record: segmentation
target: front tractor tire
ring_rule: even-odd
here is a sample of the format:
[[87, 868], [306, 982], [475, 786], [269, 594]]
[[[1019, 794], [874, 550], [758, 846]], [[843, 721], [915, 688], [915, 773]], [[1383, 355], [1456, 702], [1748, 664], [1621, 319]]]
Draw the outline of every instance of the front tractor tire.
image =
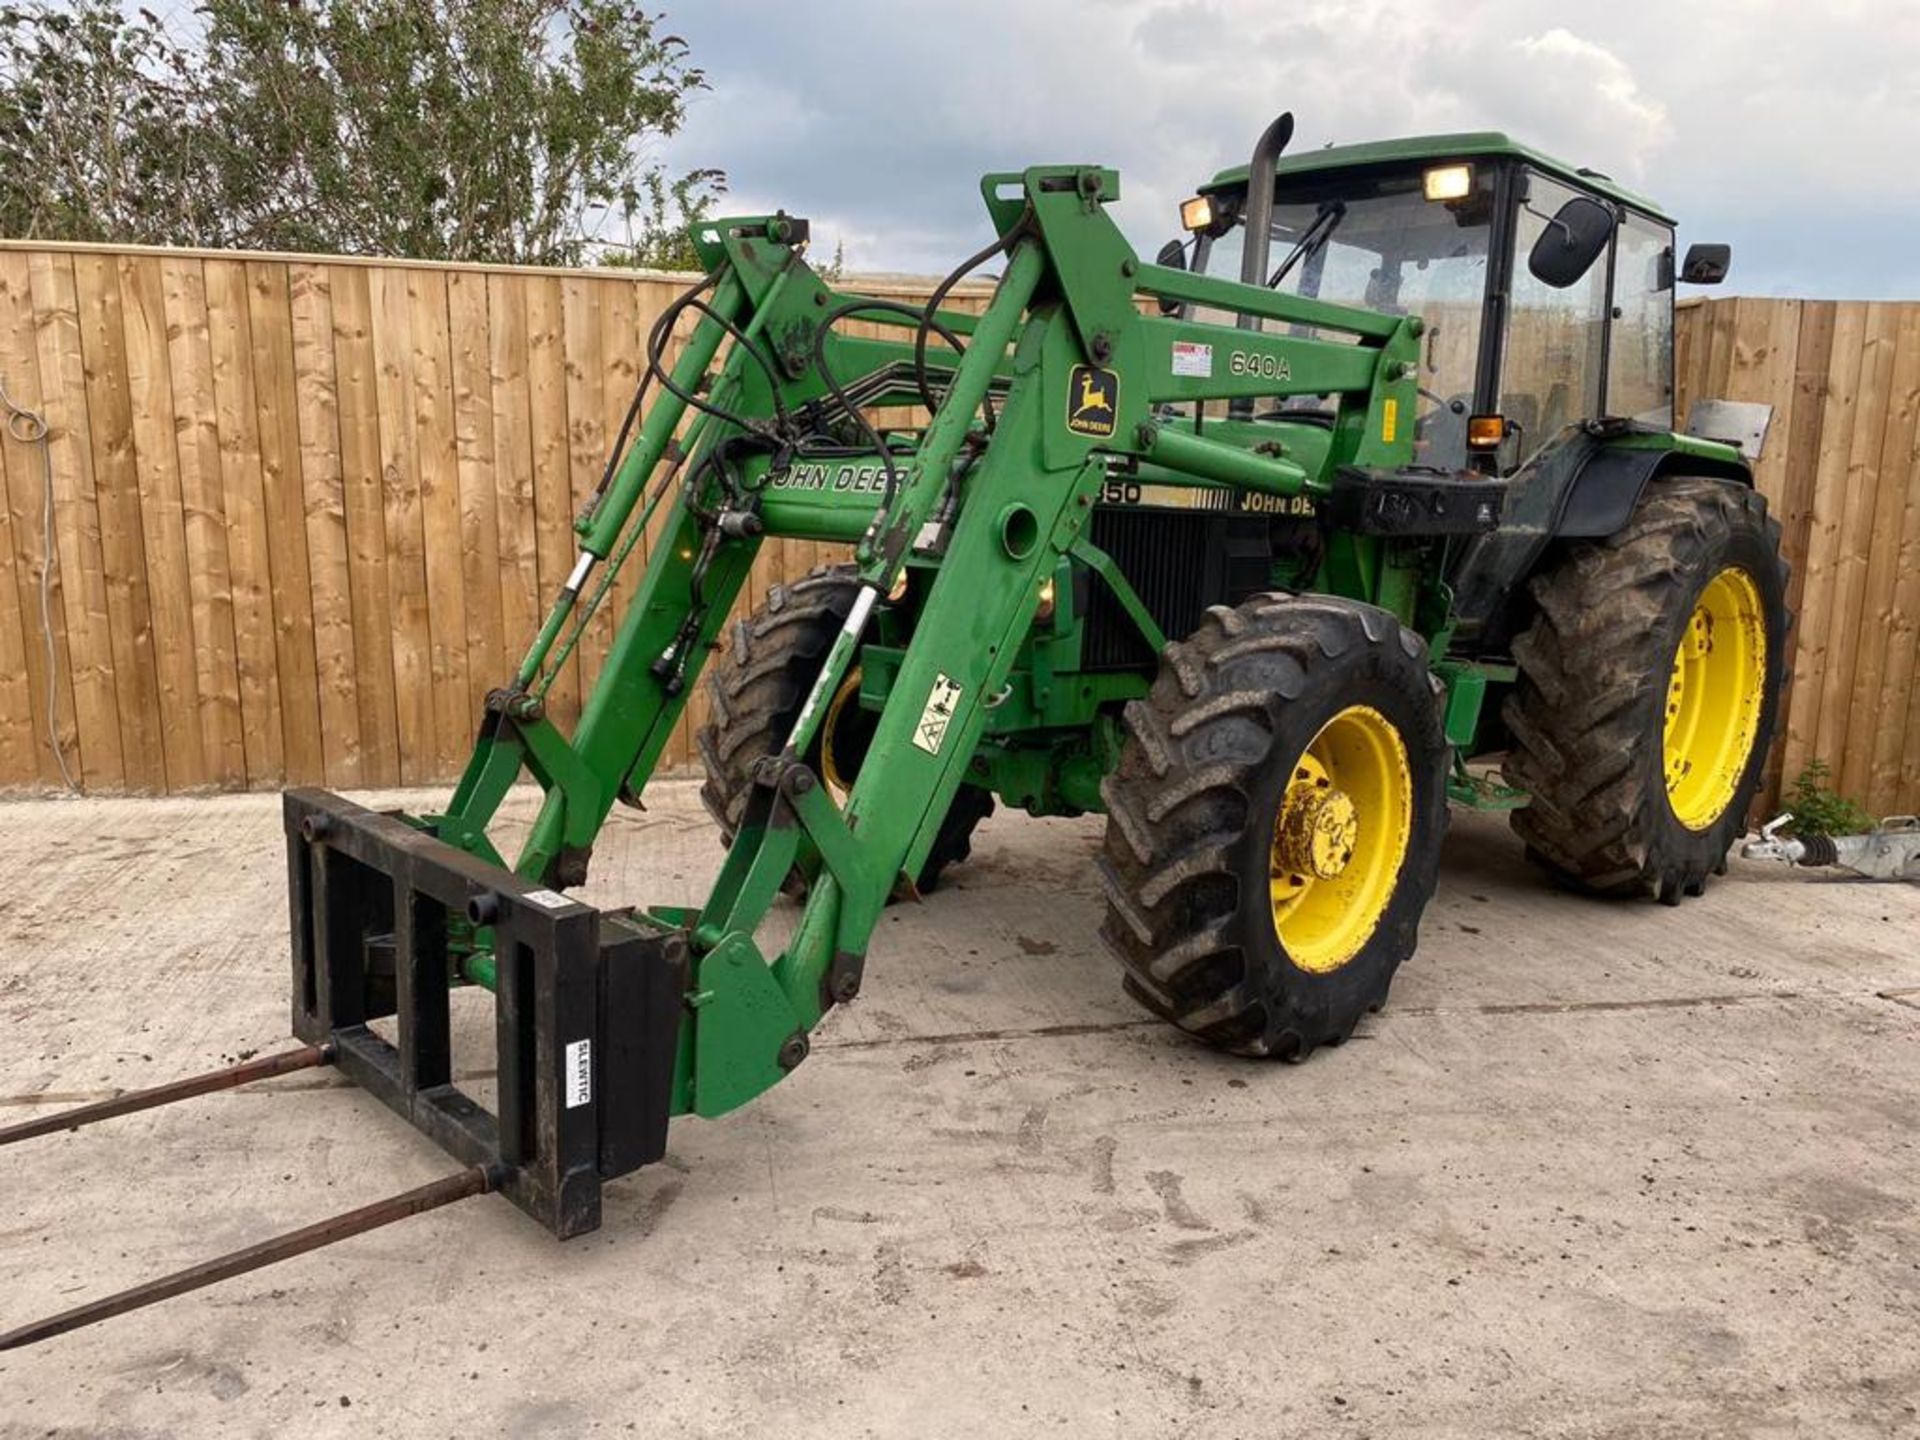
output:
[[1415, 947], [1419, 919], [1434, 890], [1446, 816], [1446, 747], [1425, 644], [1381, 609], [1328, 597], [1268, 595], [1211, 611], [1191, 638], [1168, 646], [1149, 696], [1128, 706], [1122, 760], [1104, 785], [1109, 820], [1099, 867], [1108, 907], [1101, 935], [1123, 964], [1126, 989], [1148, 1009], [1208, 1043], [1234, 1052], [1299, 1060], [1319, 1046], [1342, 1043], [1363, 1015], [1382, 1006], [1394, 973]]
[[[797, 581], [773, 586], [759, 609], [732, 625], [728, 645], [709, 676], [710, 716], [695, 734], [706, 777], [700, 793], [704, 806], [721, 827], [723, 844], [731, 845], [744, 816], [756, 761], [778, 752], [789, 736], [807, 696], [853, 606], [861, 584], [854, 566], [819, 566]], [[852, 666], [830, 701], [806, 761], [823, 780], [837, 803], [844, 804], [877, 725], [878, 716], [861, 708], [858, 700], [859, 666]], [[960, 787], [915, 881], [920, 892], [932, 892], [945, 868], [969, 858], [973, 830], [993, 809], [993, 796], [975, 786]], [[807, 893], [807, 879], [796, 866], [782, 888], [798, 899]]]
[[1573, 545], [1530, 583], [1538, 615], [1512, 647], [1520, 677], [1502, 712], [1511, 740], [1504, 775], [1533, 797], [1511, 822], [1533, 859], [1571, 887], [1600, 895], [1654, 895], [1667, 904], [1700, 893], [1743, 831], [1773, 738], [1783, 685], [1788, 619], [1779, 527], [1761, 495], [1743, 483], [1682, 476], [1652, 481], [1624, 528], [1606, 540]]

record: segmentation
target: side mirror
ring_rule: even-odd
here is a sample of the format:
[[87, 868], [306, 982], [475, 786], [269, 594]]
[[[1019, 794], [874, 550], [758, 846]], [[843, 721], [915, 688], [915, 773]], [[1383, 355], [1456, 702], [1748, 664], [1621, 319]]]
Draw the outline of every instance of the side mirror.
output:
[[1729, 245], [1722, 243], [1695, 243], [1688, 248], [1682, 265], [1681, 280], [1688, 284], [1710, 285], [1719, 284], [1726, 278], [1730, 265], [1731, 250]]
[[1568, 200], [1552, 218], [1531, 249], [1528, 261], [1529, 273], [1551, 288], [1566, 289], [1579, 281], [1607, 248], [1616, 222], [1609, 208], [1590, 198], [1581, 196]]
[[[1183, 270], [1187, 269], [1186, 243], [1177, 238], [1165, 243], [1156, 254], [1155, 263], [1163, 267]], [[1177, 313], [1182, 307], [1183, 302], [1163, 297], [1157, 303], [1162, 314], [1171, 315]]]

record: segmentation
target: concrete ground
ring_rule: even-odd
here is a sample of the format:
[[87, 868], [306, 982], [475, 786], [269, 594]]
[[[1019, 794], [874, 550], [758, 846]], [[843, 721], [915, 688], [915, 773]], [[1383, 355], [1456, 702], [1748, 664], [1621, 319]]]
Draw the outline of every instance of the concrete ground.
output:
[[[813, 1057], [789, 1083], [724, 1121], [676, 1121], [669, 1161], [611, 1186], [605, 1228], [563, 1247], [493, 1197], [454, 1207], [0, 1359], [0, 1436], [903, 1436], [1876, 1436], [1920, 1432], [1920, 886], [1852, 883], [1744, 863], [1683, 909], [1590, 903], [1549, 889], [1497, 819], [1458, 818], [1418, 954], [1355, 1043], [1296, 1067], [1219, 1058], [1134, 1012], [1098, 946], [1090, 863], [1099, 824], [991, 820], [971, 864], [927, 904], [888, 912], [860, 1001], [828, 1019]], [[284, 870], [274, 798], [0, 806], [0, 1120], [20, 1119], [281, 1044], [285, 1028]], [[371, 1099], [318, 1071], [0, 1152], [0, 1328], [444, 1174], [452, 1163]], [[594, 897], [691, 902], [720, 856], [689, 786], [667, 785], [647, 815], [619, 812], [603, 845]]]

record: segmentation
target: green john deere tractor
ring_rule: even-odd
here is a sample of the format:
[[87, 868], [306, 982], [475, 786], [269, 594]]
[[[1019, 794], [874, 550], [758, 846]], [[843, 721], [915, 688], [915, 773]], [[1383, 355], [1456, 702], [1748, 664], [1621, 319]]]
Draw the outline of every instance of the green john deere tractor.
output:
[[[877, 919], [897, 892], [931, 888], [996, 801], [1042, 816], [1105, 812], [1103, 935], [1141, 1004], [1204, 1040], [1239, 1053], [1296, 1059], [1344, 1039], [1385, 997], [1433, 891], [1449, 803], [1507, 810], [1535, 861], [1584, 891], [1679, 901], [1720, 868], [1754, 795], [1778, 711], [1787, 621], [1777, 530], [1736, 446], [1674, 433], [1673, 282], [1719, 279], [1726, 251], [1700, 246], [1676, 268], [1670, 220], [1642, 197], [1488, 133], [1282, 154], [1293, 126], [1281, 116], [1243, 169], [1221, 173], [1182, 209], [1190, 238], [1143, 262], [1109, 216], [1119, 176], [1095, 165], [1045, 165], [981, 182], [994, 239], [916, 307], [835, 290], [805, 262], [806, 222], [783, 214], [705, 222], [692, 235], [709, 272], [652, 327], [643, 382], [600, 487], [578, 520], [579, 561], [522, 662], [487, 698], [473, 759], [443, 813], [377, 814], [318, 790], [287, 794], [294, 1029], [309, 1049], [258, 1064], [333, 1063], [468, 1163], [469, 1172], [356, 1225], [495, 1188], [564, 1237], [598, 1224], [601, 1182], [662, 1155], [670, 1116], [728, 1112], [793, 1072], [824, 1012], [859, 992]], [[702, 678], [711, 688], [704, 794], [729, 847], [702, 906], [603, 911], [573, 899], [611, 806], [636, 802]], [[579, 723], [567, 734], [547, 712], [547, 689], [623, 565], [645, 564]], [[494, 993], [499, 1102], [485, 1110], [453, 1082], [448, 993], [476, 985]], [[847, 543], [851, 559], [780, 587], [729, 625], [763, 536]], [[508, 788], [529, 773], [546, 791], [538, 820], [510, 865], [488, 833]], [[944, 304], [959, 278], [990, 261], [1000, 273], [981, 314]], [[791, 934], [768, 954], [761, 925], [784, 891], [803, 905]], [[671, 365], [667, 342], [684, 316], [698, 319]], [[1501, 754], [1501, 779], [1467, 762]]]
[[[1221, 173], [1182, 209], [1190, 240], [1169, 242], [1152, 268], [1122, 258], [1118, 278], [1060, 271], [1054, 284], [1079, 343], [1049, 425], [1092, 440], [1086, 518], [1052, 543], [1023, 634], [1006, 633], [958, 790], [919, 830], [909, 855], [920, 890], [968, 854], [970, 831], [1000, 801], [1043, 816], [1106, 812], [1104, 936], [1141, 1004], [1203, 1038], [1236, 1051], [1301, 1058], [1380, 1005], [1432, 892], [1447, 803], [1509, 810], [1532, 858], [1566, 883], [1597, 894], [1697, 895], [1741, 831], [1776, 717], [1786, 619], [1778, 534], [1739, 451], [1673, 433], [1673, 222], [1643, 197], [1491, 134], [1444, 135], [1279, 157], [1289, 125], [1282, 119], [1250, 166]], [[707, 805], [730, 841], [739, 833], [759, 763], [784, 747], [868, 578], [851, 563], [778, 588], [733, 631], [712, 677], [713, 716], [700, 732]], [[803, 758], [842, 801], [879, 727], [949, 554], [909, 546], [905, 574], [863, 620]], [[878, 472], [798, 466], [770, 472], [761, 507], [780, 531], [820, 533], [810, 506]], [[1710, 284], [1725, 275], [1726, 247], [1696, 246], [1679, 278]], [[1504, 755], [1505, 786], [1467, 771], [1469, 758]], [[1105, 280], [1108, 331], [1080, 318]], [[1163, 317], [1132, 323], [1115, 312], [1139, 295]]]
[[[475, 754], [446, 811], [416, 819], [374, 816], [316, 791], [290, 793], [297, 1031], [404, 1109], [446, 1075], [437, 1017], [411, 1071], [364, 1022], [394, 1008], [411, 1034], [461, 981], [497, 990], [504, 1075], [524, 1074], [522, 1150], [539, 1153], [550, 1126], [601, 1135], [599, 1175], [660, 1146], [669, 1114], [727, 1112], [792, 1072], [825, 1010], [857, 994], [881, 910], [899, 890], [931, 887], [996, 800], [1043, 816], [1106, 812], [1104, 935], [1141, 1003], [1204, 1040], [1241, 1053], [1301, 1059], [1381, 1004], [1432, 893], [1449, 802], [1509, 809], [1534, 858], [1571, 884], [1602, 894], [1694, 894], [1722, 863], [1755, 791], [1779, 703], [1786, 622], [1777, 535], [1740, 449], [1672, 429], [1672, 223], [1646, 200], [1493, 135], [1459, 135], [1281, 157], [1293, 123], [1284, 115], [1262, 136], [1249, 168], [1220, 174], [1183, 208], [1191, 239], [1143, 263], [1110, 218], [1116, 172], [1077, 164], [986, 176], [980, 188], [995, 237], [916, 307], [835, 291], [805, 262], [806, 222], [782, 214], [712, 222], [693, 234], [710, 274], [660, 316], [623, 441], [578, 525], [581, 561], [517, 672], [489, 697]], [[605, 915], [571, 900], [610, 806], [637, 798], [711, 657], [705, 796], [729, 848], [706, 903]], [[644, 551], [646, 568], [572, 735], [546, 715], [546, 686], [623, 564]], [[764, 535], [849, 543], [852, 558], [776, 590], [728, 624]], [[546, 788], [545, 807], [510, 869], [487, 836], [498, 803], [525, 772]], [[993, 261], [1000, 275], [982, 314], [945, 306], [960, 277]], [[778, 954], [760, 950], [761, 923], [784, 890], [805, 907]], [[1679, 278], [1716, 279], [1726, 253], [1693, 253]], [[665, 342], [685, 314], [699, 321], [671, 368]], [[874, 411], [918, 406], [920, 424], [882, 429]], [[565, 1230], [565, 1164], [545, 1176]], [[580, 958], [546, 930], [577, 919]], [[1465, 762], [1504, 753], [1504, 784]]]

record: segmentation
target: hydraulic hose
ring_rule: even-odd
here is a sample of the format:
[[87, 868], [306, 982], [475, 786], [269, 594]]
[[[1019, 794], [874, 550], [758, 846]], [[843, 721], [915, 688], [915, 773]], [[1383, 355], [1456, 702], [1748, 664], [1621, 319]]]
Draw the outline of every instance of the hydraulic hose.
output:
[[1031, 224], [1031, 213], [1024, 215], [1008, 232], [963, 261], [941, 281], [930, 296], [922, 312], [914, 343], [914, 363], [916, 383], [923, 396], [929, 392], [926, 370], [926, 348], [928, 336], [936, 323], [934, 318], [941, 303], [960, 280], [998, 253], [1011, 251], [1016, 242], [1027, 232]]
[[[889, 508], [898, 489], [898, 472], [884, 439], [862, 409], [855, 404], [835, 377], [826, 361], [825, 349], [827, 338], [837, 320], [856, 313], [878, 311], [902, 314], [937, 332], [958, 355], [965, 352], [958, 337], [927, 312], [897, 302], [855, 298], [836, 307], [825, 316], [815, 331], [813, 365], [830, 393], [857, 425], [879, 457], [886, 477], [880, 509]], [[923, 401], [930, 413], [938, 409], [939, 399], [933, 396], [923, 366], [916, 365], [916, 382]]]

